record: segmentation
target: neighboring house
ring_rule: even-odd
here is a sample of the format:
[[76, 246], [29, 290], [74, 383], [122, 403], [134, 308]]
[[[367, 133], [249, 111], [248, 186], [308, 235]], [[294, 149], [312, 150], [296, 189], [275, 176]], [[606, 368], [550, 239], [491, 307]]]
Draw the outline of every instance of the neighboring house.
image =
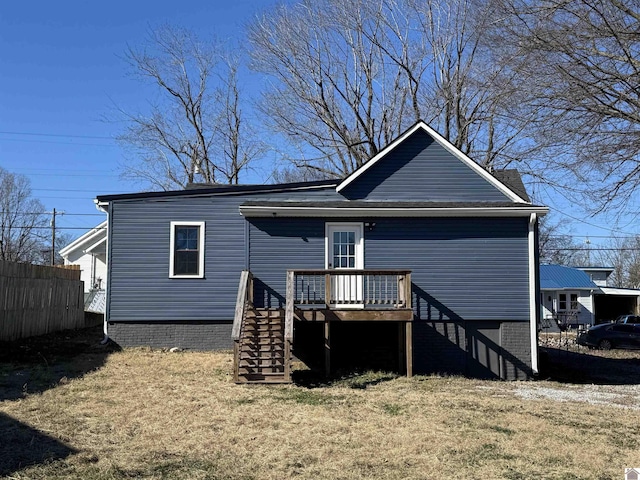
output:
[[608, 279], [614, 269], [609, 267], [569, 267], [557, 265], [540, 265], [540, 279], [542, 295], [542, 328], [557, 332], [558, 326], [563, 327], [569, 325], [573, 327], [591, 325], [613, 320], [620, 315], [629, 314], [640, 314], [640, 290], [621, 288], [615, 288], [608, 285]]
[[237, 381], [289, 381], [291, 352], [308, 364], [331, 371], [344, 367], [375, 367], [422, 373], [439, 372], [508, 379], [527, 378], [537, 372], [537, 320], [540, 308], [537, 251], [538, 218], [549, 210], [531, 203], [516, 171], [488, 173], [424, 123], [420, 121], [345, 179], [287, 184], [247, 186], [214, 186], [176, 191], [98, 196], [96, 203], [108, 213], [108, 268], [106, 328], [110, 338], [123, 346], [140, 345], [202, 349], [234, 349], [235, 377]]
[[558, 265], [540, 265], [540, 284], [542, 299], [542, 328], [554, 331], [570, 326], [574, 328], [580, 325], [593, 325], [595, 321], [593, 295], [600, 292], [600, 288], [594, 283], [586, 272], [580, 269]]
[[85, 301], [85, 310], [104, 314], [106, 298], [105, 292], [107, 273], [106, 245], [107, 241], [107, 222], [106, 220], [60, 250], [60, 254], [63, 258], [65, 265], [79, 265], [81, 270], [81, 279], [84, 283]]
[[608, 287], [608, 280], [610, 276], [613, 272], [615, 268], [607, 267], [575, 267], [584, 272], [589, 276], [590, 280], [594, 283], [599, 287]]

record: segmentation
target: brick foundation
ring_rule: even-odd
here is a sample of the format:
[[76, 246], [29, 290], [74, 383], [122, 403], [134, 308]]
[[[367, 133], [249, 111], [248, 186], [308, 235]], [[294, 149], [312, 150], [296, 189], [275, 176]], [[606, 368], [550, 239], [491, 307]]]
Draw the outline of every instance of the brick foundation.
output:
[[123, 347], [148, 346], [155, 348], [170, 348], [175, 347], [193, 350], [228, 350], [233, 348], [233, 343], [231, 338], [232, 322], [191, 322], [108, 322], [108, 334], [111, 340]]

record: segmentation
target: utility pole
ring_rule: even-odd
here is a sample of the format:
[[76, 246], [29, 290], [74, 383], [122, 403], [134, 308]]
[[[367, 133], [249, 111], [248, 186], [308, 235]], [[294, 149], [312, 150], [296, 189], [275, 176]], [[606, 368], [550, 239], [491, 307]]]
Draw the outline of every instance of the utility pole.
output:
[[52, 228], [51, 235], [51, 251], [50, 264], [52, 267], [55, 263], [55, 251], [56, 229], [56, 215], [63, 215], [65, 212], [57, 212], [54, 207], [51, 213], [52, 214], [51, 227]]
[[588, 236], [587, 235], [585, 242], [586, 246], [587, 260], [587, 266], [592, 266], [591, 263], [590, 246], [591, 242]]
[[56, 210], [57, 209], [53, 208], [52, 215], [51, 228], [52, 226], [52, 233], [51, 242], [52, 244], [50, 260], [50, 265], [53, 266], [55, 262], [55, 232]]

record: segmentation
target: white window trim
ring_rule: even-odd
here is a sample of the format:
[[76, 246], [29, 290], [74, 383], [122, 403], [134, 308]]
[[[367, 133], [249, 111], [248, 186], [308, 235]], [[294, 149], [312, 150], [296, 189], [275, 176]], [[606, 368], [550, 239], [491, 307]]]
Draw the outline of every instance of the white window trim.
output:
[[[575, 290], [568, 290], [564, 291], [557, 292], [557, 312], [580, 312], [581, 310], [580, 296], [580, 292]], [[567, 309], [560, 309], [560, 295], [566, 295], [566, 299]], [[574, 309], [571, 308], [571, 295], [574, 294], [577, 296], [576, 303], [576, 308]]]
[[[172, 221], [170, 224], [170, 248], [169, 271], [169, 278], [204, 278], [204, 257], [205, 223], [204, 221]], [[199, 227], [199, 236], [198, 240], [199, 252], [199, 260], [198, 275], [178, 275], [174, 274], [174, 264], [175, 242], [175, 230], [177, 226], [195, 226]]]

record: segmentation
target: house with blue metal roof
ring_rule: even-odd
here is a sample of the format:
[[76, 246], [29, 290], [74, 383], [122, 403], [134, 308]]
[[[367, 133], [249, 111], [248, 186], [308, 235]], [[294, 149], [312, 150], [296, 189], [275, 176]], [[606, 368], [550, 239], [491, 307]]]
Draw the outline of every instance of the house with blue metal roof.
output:
[[592, 325], [595, 323], [594, 294], [602, 293], [599, 287], [584, 270], [560, 265], [540, 265], [540, 286], [542, 298], [542, 327], [554, 330], [558, 327], [563, 328], [567, 326]]

